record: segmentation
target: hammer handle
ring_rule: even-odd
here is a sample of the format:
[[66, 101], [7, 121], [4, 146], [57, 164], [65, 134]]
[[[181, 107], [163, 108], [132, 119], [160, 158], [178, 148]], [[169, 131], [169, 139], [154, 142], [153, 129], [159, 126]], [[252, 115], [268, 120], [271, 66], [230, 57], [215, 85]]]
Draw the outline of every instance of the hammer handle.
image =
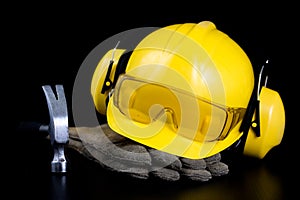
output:
[[45, 125], [41, 123], [32, 121], [23, 121], [22, 123], [21, 121], [17, 128], [18, 131], [23, 132], [41, 133], [43, 133], [43, 137], [44, 136], [46, 137], [48, 134], [48, 125]]

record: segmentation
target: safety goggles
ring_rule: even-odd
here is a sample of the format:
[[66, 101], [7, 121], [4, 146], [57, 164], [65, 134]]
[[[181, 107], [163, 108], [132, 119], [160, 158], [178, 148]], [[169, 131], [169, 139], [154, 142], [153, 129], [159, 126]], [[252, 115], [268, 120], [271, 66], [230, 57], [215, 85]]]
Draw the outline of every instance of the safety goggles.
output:
[[187, 138], [201, 142], [207, 142], [225, 139], [229, 132], [243, 119], [246, 109], [244, 108], [232, 108], [216, 104], [213, 103], [203, 98], [198, 97], [193, 94], [170, 86], [133, 77], [125, 74], [119, 77], [114, 90], [113, 101], [116, 108], [127, 118], [141, 126], [150, 126], [157, 121], [161, 121], [175, 132]]

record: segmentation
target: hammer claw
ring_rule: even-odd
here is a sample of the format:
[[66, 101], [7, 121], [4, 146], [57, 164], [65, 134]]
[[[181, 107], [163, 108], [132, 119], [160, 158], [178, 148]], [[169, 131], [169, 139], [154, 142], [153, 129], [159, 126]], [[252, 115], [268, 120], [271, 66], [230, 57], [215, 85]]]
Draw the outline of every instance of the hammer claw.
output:
[[50, 85], [46, 85], [41, 87], [43, 88], [46, 98], [50, 117], [49, 130], [51, 139], [51, 143], [67, 143], [68, 141], [68, 119], [67, 106], [66, 99], [64, 94], [64, 90], [62, 85], [56, 85], [57, 95], [55, 95]]

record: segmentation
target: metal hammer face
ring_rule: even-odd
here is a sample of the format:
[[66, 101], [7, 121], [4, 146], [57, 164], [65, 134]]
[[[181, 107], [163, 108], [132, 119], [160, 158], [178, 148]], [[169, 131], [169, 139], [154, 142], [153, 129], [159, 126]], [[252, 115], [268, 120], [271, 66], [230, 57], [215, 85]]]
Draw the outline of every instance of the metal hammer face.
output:
[[69, 139], [68, 126], [68, 116], [66, 98], [64, 92], [63, 85], [56, 85], [56, 96], [52, 89], [49, 85], [42, 86], [47, 101], [50, 119], [49, 128], [48, 126], [48, 131], [50, 138], [51, 144], [53, 147], [53, 151], [54, 155], [51, 164], [51, 172], [60, 173], [66, 172], [66, 166], [67, 164], [64, 153], [64, 146], [68, 143]]

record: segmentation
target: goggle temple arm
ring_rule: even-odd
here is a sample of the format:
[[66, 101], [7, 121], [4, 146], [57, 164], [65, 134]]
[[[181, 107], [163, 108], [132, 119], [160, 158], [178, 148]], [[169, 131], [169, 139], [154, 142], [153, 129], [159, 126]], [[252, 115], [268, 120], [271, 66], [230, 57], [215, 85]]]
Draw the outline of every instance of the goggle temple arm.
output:
[[[256, 110], [255, 117], [254, 121], [251, 122], [251, 126], [255, 133], [257, 137], [260, 137], [261, 133], [260, 135], [260, 95], [262, 87], [261, 84], [262, 80], [263, 72], [264, 69], [266, 64], [270, 63], [268, 61], [267, 59], [266, 63], [262, 67], [259, 74], [259, 78], [257, 87], [256, 100], [255, 104], [256, 106]], [[264, 86], [266, 86], [267, 82], [268, 76], [264, 76], [265, 80]]]

